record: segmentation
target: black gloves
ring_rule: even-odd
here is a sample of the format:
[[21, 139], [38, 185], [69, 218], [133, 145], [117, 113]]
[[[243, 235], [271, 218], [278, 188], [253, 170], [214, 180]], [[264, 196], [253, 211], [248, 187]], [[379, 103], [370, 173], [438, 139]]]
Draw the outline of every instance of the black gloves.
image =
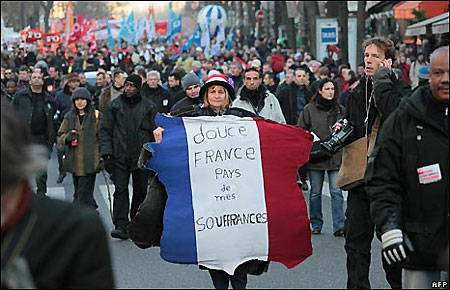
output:
[[394, 229], [389, 231], [388, 231], [381, 236], [382, 244], [382, 250], [383, 256], [387, 263], [390, 265], [394, 263], [399, 263], [407, 260], [409, 252], [413, 252], [413, 248], [411, 243], [407, 236], [399, 229]]
[[[103, 162], [101, 161], [99, 165], [99, 168], [103, 167], [109, 174], [111, 174], [113, 173], [114, 165], [114, 158], [110, 155], [103, 155], [102, 158]], [[99, 169], [101, 170], [103, 169]]]

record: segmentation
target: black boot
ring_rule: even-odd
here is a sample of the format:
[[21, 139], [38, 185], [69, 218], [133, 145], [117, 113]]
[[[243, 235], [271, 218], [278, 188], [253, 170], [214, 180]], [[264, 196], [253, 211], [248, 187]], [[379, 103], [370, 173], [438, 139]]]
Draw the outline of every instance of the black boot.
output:
[[111, 231], [111, 237], [124, 240], [128, 240], [129, 239], [129, 235], [127, 229], [123, 227], [118, 227], [116, 226], [114, 230]]

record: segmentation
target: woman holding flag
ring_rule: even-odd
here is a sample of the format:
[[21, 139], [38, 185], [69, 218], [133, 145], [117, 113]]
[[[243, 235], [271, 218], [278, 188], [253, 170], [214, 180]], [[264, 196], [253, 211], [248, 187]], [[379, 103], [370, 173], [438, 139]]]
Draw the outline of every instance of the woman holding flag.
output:
[[[200, 91], [200, 96], [203, 100], [204, 106], [198, 110], [198, 116], [212, 116], [233, 115], [241, 117], [257, 117], [252, 113], [239, 108], [231, 108], [232, 100], [235, 96], [234, 88], [233, 87], [225, 76], [216, 74], [209, 77], [205, 82]], [[208, 269], [214, 285], [215, 289], [228, 289], [230, 281], [233, 289], [245, 289], [247, 282], [247, 273], [259, 275], [266, 271], [269, 262], [254, 260], [250, 260], [238, 266], [232, 276], [222, 270], [213, 270], [200, 265], [200, 269]], [[155, 142], [161, 142], [164, 129], [165, 128], [159, 127], [154, 130]], [[130, 236], [132, 237], [132, 232], [130, 232]]]

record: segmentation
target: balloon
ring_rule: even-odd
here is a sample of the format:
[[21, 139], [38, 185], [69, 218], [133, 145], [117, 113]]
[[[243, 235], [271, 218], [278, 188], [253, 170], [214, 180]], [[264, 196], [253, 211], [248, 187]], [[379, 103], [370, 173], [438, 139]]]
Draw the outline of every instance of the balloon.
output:
[[205, 26], [209, 21], [209, 26], [210, 38], [218, 34], [219, 28], [219, 24], [223, 24], [223, 28], [227, 26], [227, 15], [225, 10], [221, 6], [213, 5], [208, 5], [200, 10], [198, 14], [198, 18], [197, 23], [200, 25], [202, 32], [205, 30]]

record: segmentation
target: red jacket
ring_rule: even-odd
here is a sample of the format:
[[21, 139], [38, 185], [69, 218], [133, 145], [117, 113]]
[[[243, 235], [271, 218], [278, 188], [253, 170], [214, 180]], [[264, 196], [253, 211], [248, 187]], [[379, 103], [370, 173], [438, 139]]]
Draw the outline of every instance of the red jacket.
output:
[[274, 73], [278, 73], [283, 71], [284, 69], [284, 59], [282, 55], [280, 54], [273, 54], [270, 59], [270, 64], [272, 69]]

